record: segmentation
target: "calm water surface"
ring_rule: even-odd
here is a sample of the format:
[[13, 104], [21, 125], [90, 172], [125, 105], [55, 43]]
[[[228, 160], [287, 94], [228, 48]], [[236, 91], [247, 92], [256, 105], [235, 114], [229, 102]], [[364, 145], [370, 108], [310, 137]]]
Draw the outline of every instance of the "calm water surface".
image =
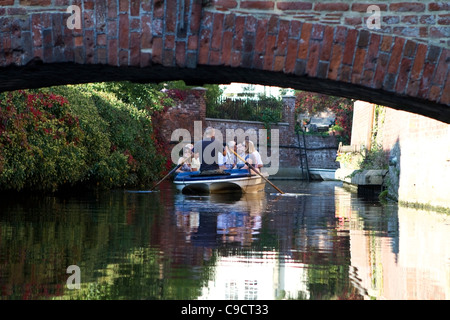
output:
[[[343, 189], [340, 182], [273, 181], [280, 188], [297, 196], [277, 196], [268, 184], [264, 193], [257, 195], [190, 196], [179, 194], [169, 181], [162, 184], [159, 193], [130, 193], [123, 190], [55, 197], [3, 196], [0, 203], [0, 299], [273, 299], [450, 299], [450, 219], [448, 215], [399, 207], [395, 204], [381, 205], [376, 201], [365, 200]], [[67, 268], [73, 264], [80, 268], [81, 288], [69, 290]]]

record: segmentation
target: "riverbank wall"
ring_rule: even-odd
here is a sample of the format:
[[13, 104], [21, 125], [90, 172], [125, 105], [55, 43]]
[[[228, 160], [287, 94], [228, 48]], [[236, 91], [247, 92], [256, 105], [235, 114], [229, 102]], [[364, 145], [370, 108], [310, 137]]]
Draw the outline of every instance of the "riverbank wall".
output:
[[[387, 192], [388, 197], [404, 205], [422, 208], [430, 208], [450, 212], [450, 125], [439, 121], [415, 114], [384, 107], [382, 112], [376, 113], [376, 106], [370, 103], [358, 101], [354, 106], [353, 124], [351, 140], [351, 149], [358, 150], [362, 148], [370, 149], [375, 147], [374, 142], [385, 151], [388, 157], [387, 161], [388, 167], [382, 183]], [[349, 174], [345, 174], [344, 169], [340, 169], [335, 173], [344, 180], [349, 178]]]

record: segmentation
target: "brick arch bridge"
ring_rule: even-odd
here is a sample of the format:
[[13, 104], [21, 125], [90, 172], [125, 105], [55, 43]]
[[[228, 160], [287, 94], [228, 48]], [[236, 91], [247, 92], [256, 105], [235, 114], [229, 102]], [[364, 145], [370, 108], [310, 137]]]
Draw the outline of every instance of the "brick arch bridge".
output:
[[[428, 116], [450, 124], [450, 16], [450, 2], [433, 1], [407, 2], [401, 0], [357, 1], [343, 0], [338, 3], [331, 1], [287, 0], [143, 0], [0, 0], [0, 91], [63, 84], [98, 81], [129, 80], [140, 82], [154, 82], [183, 79], [190, 84], [242, 82], [288, 87], [360, 99]], [[367, 11], [369, 4], [377, 6], [375, 11]], [[76, 5], [75, 10], [66, 10], [71, 5]]]

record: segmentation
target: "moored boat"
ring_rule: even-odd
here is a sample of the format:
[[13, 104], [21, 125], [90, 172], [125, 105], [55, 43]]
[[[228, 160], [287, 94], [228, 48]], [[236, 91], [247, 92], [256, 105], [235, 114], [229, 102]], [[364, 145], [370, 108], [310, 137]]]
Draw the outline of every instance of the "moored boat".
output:
[[[233, 169], [231, 170], [224, 170], [224, 174], [212, 175], [201, 175], [198, 171], [194, 172], [182, 172], [176, 175], [174, 182], [178, 190], [187, 193], [228, 193], [232, 192], [255, 193], [264, 190], [266, 180], [260, 176], [255, 174], [250, 174], [248, 169]], [[260, 174], [267, 179], [268, 175], [265, 171]]]
[[310, 168], [309, 171], [310, 176], [312, 180], [323, 180], [325, 181], [336, 180], [335, 175], [336, 169], [324, 169], [314, 168]]

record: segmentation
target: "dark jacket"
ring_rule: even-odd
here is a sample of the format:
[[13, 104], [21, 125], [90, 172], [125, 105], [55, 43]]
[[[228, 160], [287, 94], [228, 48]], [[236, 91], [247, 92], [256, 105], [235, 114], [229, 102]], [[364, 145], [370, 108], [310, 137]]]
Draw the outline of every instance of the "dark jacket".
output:
[[218, 153], [223, 151], [223, 145], [219, 142], [214, 139], [210, 140], [203, 140], [196, 142], [193, 149], [195, 153], [199, 153], [200, 167], [200, 171], [215, 170], [219, 169]]

